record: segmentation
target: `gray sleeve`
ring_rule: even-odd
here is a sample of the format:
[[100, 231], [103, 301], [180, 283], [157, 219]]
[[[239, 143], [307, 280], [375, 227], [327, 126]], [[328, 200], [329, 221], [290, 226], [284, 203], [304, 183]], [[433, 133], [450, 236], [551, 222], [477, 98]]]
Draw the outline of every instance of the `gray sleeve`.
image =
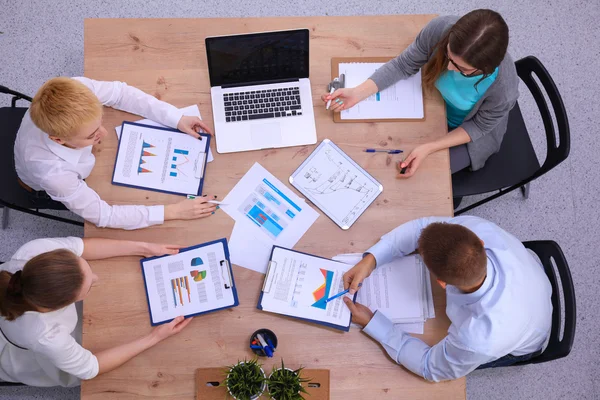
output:
[[435, 18], [426, 25], [417, 36], [414, 42], [409, 45], [400, 55], [386, 63], [369, 78], [374, 81], [380, 91], [392, 85], [401, 79], [405, 79], [417, 73], [427, 62], [436, 45], [442, 37], [445, 32], [459, 19], [455, 16], [445, 16]]
[[465, 120], [461, 126], [467, 133], [473, 142], [492, 131], [504, 117], [506, 117], [514, 106], [519, 96], [518, 88], [519, 80], [512, 58], [508, 53], [500, 66], [503, 76], [499, 77], [494, 88], [488, 89], [489, 94], [484, 100], [479, 108], [472, 118]]

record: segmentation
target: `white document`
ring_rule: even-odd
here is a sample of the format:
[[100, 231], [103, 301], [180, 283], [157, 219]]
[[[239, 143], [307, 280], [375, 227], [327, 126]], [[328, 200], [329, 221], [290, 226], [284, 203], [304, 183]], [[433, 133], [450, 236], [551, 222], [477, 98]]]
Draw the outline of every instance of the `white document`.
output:
[[[420, 119], [424, 118], [423, 94], [421, 80], [421, 70], [418, 73], [406, 79], [401, 80], [386, 89], [371, 96], [349, 109], [341, 111], [341, 119], [347, 120], [358, 119]], [[385, 63], [339, 63], [339, 72], [345, 74], [345, 87], [350, 88], [358, 86], [366, 80], [379, 68]]]
[[332, 324], [345, 329], [349, 327], [351, 316], [349, 309], [343, 302], [343, 296], [326, 303], [325, 300], [343, 290], [343, 275], [351, 266], [346, 264], [277, 247], [273, 251], [270, 267], [264, 283], [261, 305], [263, 310], [276, 313]]
[[142, 260], [142, 267], [150, 311], [152, 325], [167, 322], [180, 315], [189, 316], [226, 307], [237, 305], [235, 290], [229, 264], [226, 261], [223, 242], [218, 242], [207, 246], [199, 247], [187, 251], [183, 251], [176, 255], [159, 257]]
[[229, 243], [232, 263], [264, 273], [266, 269], [271, 251], [273, 245], [291, 248], [296, 244], [317, 219], [319, 214], [281, 182], [256, 162], [222, 201], [221, 209], [233, 218], [236, 222]]
[[208, 146], [208, 138], [203, 138], [199, 140], [183, 133], [164, 130], [160, 128], [141, 126], [134, 123], [125, 123], [119, 145], [113, 176], [113, 183], [147, 189], [162, 191], [177, 194], [198, 194], [204, 175]]
[[[179, 109], [185, 112], [183, 115], [188, 116], [196, 116], [201, 119], [200, 111], [197, 105], [193, 105]], [[134, 121], [137, 123], [154, 126], [161, 127], [166, 127], [166, 126], [156, 122], [149, 119], [142, 119], [144, 120]], [[214, 159], [211, 149], [209, 149], [208, 154], [207, 162], [212, 162]], [[120, 138], [122, 125], [118, 125], [120, 126], [114, 127], [118, 138]]]
[[[419, 256], [407, 256], [398, 258], [387, 264], [377, 267], [370, 276], [363, 281], [363, 285], [357, 292], [357, 302], [368, 307], [374, 312], [378, 310], [388, 317], [392, 322], [399, 325], [408, 332], [417, 333], [422, 333], [424, 320], [435, 317], [429, 272]], [[332, 259], [352, 265], [357, 264], [362, 258], [362, 253], [340, 254]]]
[[295, 187], [319, 208], [340, 227], [345, 230], [350, 228], [353, 224], [383, 190], [383, 186], [344, 153], [329, 139], [325, 139], [289, 178], [290, 183]]

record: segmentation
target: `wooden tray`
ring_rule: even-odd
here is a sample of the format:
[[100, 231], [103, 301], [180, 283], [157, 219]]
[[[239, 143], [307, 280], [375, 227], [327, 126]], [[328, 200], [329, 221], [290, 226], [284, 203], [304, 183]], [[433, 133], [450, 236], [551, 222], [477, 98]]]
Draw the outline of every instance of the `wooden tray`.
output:
[[[217, 367], [215, 368], [201, 368], [196, 370], [195, 378], [196, 380], [196, 399], [201, 400], [215, 400], [232, 399], [228, 394], [227, 387], [220, 384], [224, 379], [223, 371], [226, 367]], [[306, 389], [309, 394], [304, 396], [307, 400], [330, 400], [330, 371], [326, 369], [304, 369], [301, 376], [313, 379], [308, 385]], [[268, 399], [266, 392], [259, 399]]]

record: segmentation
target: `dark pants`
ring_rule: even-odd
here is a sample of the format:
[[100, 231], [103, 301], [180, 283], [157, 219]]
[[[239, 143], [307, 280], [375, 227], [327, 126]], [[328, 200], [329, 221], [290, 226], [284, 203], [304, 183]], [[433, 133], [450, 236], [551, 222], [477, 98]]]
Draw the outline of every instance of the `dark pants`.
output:
[[450, 154], [451, 173], [453, 174], [462, 170], [468, 167], [470, 167], [471, 163], [470, 157], [467, 148], [467, 144], [456, 146], [449, 148]]
[[519, 362], [526, 361], [538, 356], [541, 354], [541, 350], [536, 352], [520, 356], [514, 356], [510, 354], [488, 363], [480, 365], [477, 369], [483, 369], [500, 367], [509, 366]]

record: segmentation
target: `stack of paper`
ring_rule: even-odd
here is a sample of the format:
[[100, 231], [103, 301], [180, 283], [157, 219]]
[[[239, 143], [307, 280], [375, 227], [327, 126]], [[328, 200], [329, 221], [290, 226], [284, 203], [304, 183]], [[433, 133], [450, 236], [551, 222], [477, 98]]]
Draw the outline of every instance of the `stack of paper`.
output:
[[236, 221], [229, 242], [229, 247], [232, 263], [260, 272], [265, 274], [273, 245], [291, 248], [297, 243], [315, 221], [319, 214], [301, 198], [259, 164], [255, 163], [223, 200], [222, 210]]
[[[373, 312], [378, 311], [383, 313], [393, 322], [400, 325], [404, 331], [423, 334], [424, 323], [427, 319], [435, 317], [434, 307], [429, 272], [419, 256], [408, 256], [396, 259], [387, 264], [377, 267], [369, 277], [364, 280], [362, 286], [357, 293], [357, 302], [369, 307]], [[338, 255], [332, 259], [350, 264], [357, 264], [362, 258], [362, 253]]]

